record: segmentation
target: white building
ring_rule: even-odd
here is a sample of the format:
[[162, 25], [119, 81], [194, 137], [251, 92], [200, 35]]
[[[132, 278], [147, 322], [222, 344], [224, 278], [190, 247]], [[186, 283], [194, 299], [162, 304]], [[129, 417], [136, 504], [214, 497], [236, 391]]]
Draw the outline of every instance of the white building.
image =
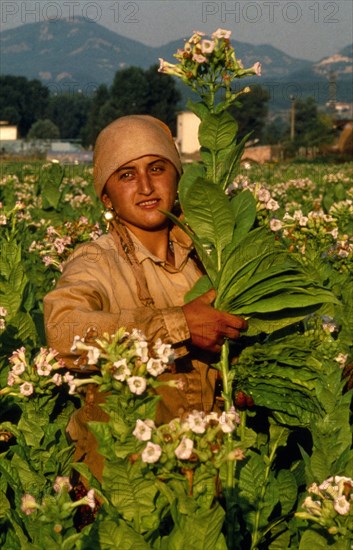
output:
[[198, 138], [198, 131], [200, 120], [193, 112], [186, 111], [184, 112], [180, 112], [177, 116], [177, 129], [176, 144], [181, 155], [183, 156], [192, 155], [198, 152], [200, 148]]
[[7, 122], [0, 121], [0, 142], [7, 141], [12, 141], [17, 140], [18, 134], [17, 130], [17, 126], [8, 124]]

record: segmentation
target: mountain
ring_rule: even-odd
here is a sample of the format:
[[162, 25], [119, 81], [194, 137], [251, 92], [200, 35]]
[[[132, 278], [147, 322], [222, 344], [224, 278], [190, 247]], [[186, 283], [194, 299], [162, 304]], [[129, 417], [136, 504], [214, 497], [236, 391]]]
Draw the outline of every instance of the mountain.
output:
[[321, 60], [313, 65], [313, 70], [316, 74], [323, 75], [327, 77], [333, 72], [336, 76], [336, 78], [345, 79], [349, 79], [353, 83], [353, 45], [349, 45], [344, 48], [337, 53], [331, 56], [326, 57]]
[[47, 85], [57, 83], [74, 83], [81, 88], [90, 85], [105, 83], [110, 84], [116, 71], [126, 66], [133, 65], [148, 68], [152, 49], [137, 42], [121, 36], [97, 24], [83, 18], [75, 18], [75, 21], [65, 20], [55, 20], [28, 24], [0, 33], [0, 45], [2, 53], [1, 73], [6, 74], [24, 76], [30, 79], [37, 78]]
[[[122, 36], [88, 19], [77, 17], [73, 20], [63, 19], [31, 23], [0, 33], [1, 61], [1, 73], [38, 79], [52, 91], [58, 93], [82, 90], [83, 93], [90, 93], [103, 83], [110, 85], [116, 72], [120, 69], [131, 66], [136, 66], [146, 69], [158, 62], [159, 57], [173, 62], [173, 55], [182, 44], [182, 38], [159, 47], [151, 47], [134, 40]], [[313, 96], [321, 105], [328, 101], [329, 75], [333, 70], [336, 75], [337, 100], [353, 102], [352, 69], [352, 45], [347, 46], [335, 54], [314, 63], [289, 56], [280, 50], [267, 44], [257, 45], [231, 41], [237, 56], [247, 68], [257, 61], [262, 62], [262, 76], [259, 80], [254, 78], [241, 81], [241, 84], [260, 84], [269, 90], [271, 98], [270, 103], [280, 108], [287, 108], [292, 94], [298, 97]], [[189, 95], [184, 89], [183, 95]]]
[[[76, 18], [72, 20], [54, 20], [28, 24], [0, 33], [0, 43], [2, 54], [2, 73], [40, 79], [45, 84], [69, 82], [76, 83], [81, 87], [96, 83], [111, 83], [116, 71], [124, 67], [137, 66], [145, 69], [158, 62], [159, 57], [173, 61], [173, 54], [181, 45], [181, 39], [156, 48], [149, 46], [119, 35], [92, 21], [82, 18]], [[304, 69], [310, 66], [310, 62], [292, 57], [269, 45], [254, 45], [232, 41], [238, 58], [242, 59], [244, 66], [249, 66], [261, 59], [264, 76], [270, 78], [288, 75], [295, 69]]]

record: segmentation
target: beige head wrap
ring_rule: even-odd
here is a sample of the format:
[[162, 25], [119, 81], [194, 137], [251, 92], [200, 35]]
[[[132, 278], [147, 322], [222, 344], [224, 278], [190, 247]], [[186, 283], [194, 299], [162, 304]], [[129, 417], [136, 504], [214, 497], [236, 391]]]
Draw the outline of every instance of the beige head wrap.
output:
[[180, 175], [182, 171], [181, 161], [169, 129], [161, 120], [148, 115], [129, 115], [117, 119], [101, 131], [97, 138], [94, 151], [94, 186], [96, 194], [101, 198], [104, 187], [110, 176], [120, 167], [130, 161], [149, 155], [155, 155], [167, 159], [173, 164]]

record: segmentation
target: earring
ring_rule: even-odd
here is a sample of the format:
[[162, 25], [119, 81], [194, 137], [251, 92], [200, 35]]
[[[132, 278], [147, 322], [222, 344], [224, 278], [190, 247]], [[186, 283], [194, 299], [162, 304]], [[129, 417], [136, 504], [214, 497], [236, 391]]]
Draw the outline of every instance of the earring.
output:
[[112, 208], [107, 208], [103, 213], [103, 217], [106, 223], [106, 230], [108, 231], [110, 223], [114, 218], [115, 216], [115, 212], [113, 208], [111, 207]]

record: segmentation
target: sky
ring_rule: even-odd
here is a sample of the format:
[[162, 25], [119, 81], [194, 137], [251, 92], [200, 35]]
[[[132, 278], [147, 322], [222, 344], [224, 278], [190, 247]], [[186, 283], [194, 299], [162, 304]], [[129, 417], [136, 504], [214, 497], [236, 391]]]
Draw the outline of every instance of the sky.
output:
[[119, 34], [151, 46], [158, 46], [183, 37], [188, 37], [196, 30], [210, 34], [218, 28], [232, 30], [232, 39], [253, 44], [270, 44], [293, 57], [317, 61], [334, 53], [353, 42], [353, 0], [248, 0], [216, 1], [194, 0], [10, 0], [0, 0], [0, 22], [2, 31], [27, 23], [60, 18], [68, 18], [72, 20], [76, 17], [83, 16], [92, 21], [100, 24]]

